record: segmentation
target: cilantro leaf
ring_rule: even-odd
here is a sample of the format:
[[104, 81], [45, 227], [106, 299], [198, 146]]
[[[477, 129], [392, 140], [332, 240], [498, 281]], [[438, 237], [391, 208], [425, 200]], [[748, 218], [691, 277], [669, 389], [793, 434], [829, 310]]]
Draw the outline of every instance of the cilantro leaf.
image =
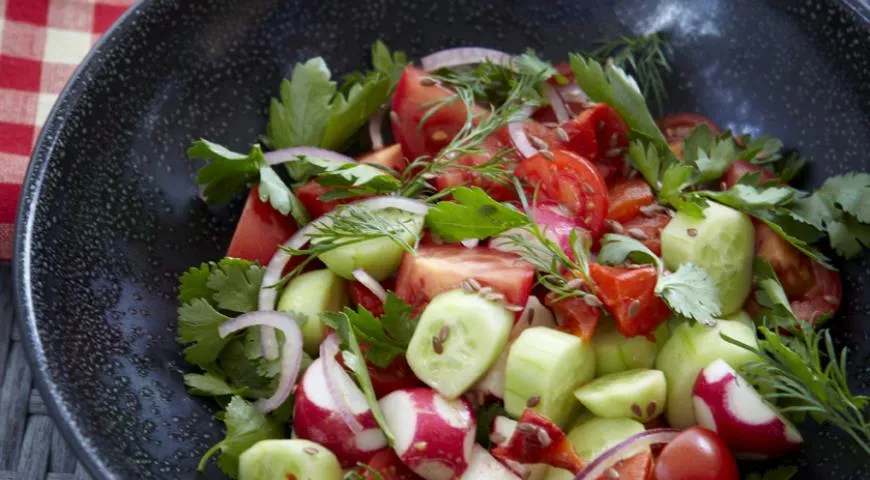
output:
[[401, 75], [405, 68], [409, 63], [404, 52], [400, 51], [391, 52], [383, 41], [377, 40], [372, 46], [371, 52], [372, 56], [372, 65], [375, 70], [387, 76], [390, 80], [391, 89], [396, 85]]
[[763, 473], [752, 473], [746, 477], [746, 480], [791, 480], [798, 473], [799, 469], [794, 466], [780, 466], [768, 470]]
[[352, 86], [346, 95], [338, 92], [330, 105], [330, 111], [328, 119], [320, 146], [325, 149], [334, 150], [342, 146], [346, 140], [359, 130], [368, 121], [387, 99], [390, 89], [390, 80], [388, 76], [378, 74], [365, 83]]
[[480, 239], [494, 236], [513, 228], [519, 227], [529, 224], [529, 220], [527, 216], [513, 207], [499, 202], [493, 199], [484, 191], [478, 187], [460, 187], [453, 191], [454, 202], [444, 201], [440, 202], [428, 212], [426, 219], [428, 229], [450, 243], [467, 239]]
[[340, 187], [331, 192], [320, 196], [322, 200], [329, 200], [337, 198], [332, 193], [340, 192], [340, 198], [365, 194], [382, 194], [394, 192], [402, 186], [401, 181], [385, 171], [371, 165], [359, 163], [338, 163], [328, 159], [306, 156], [302, 156], [293, 162], [292, 174], [297, 181], [305, 181], [312, 178], [320, 185], [335, 187]]
[[188, 392], [192, 395], [211, 396], [218, 396], [235, 395], [239, 394], [242, 389], [233, 388], [228, 384], [224, 378], [212, 372], [207, 372], [203, 374], [190, 373], [183, 376], [185, 384], [188, 388]]
[[238, 464], [239, 458], [243, 452], [261, 440], [284, 438], [284, 425], [280, 422], [263, 415], [255, 406], [238, 396], [234, 396], [226, 407], [222, 420], [226, 427], [227, 431], [226, 437], [208, 451], [199, 463], [198, 470], [203, 471], [208, 460], [214, 453], [220, 452], [217, 463], [220, 468], [228, 475], [234, 478], [238, 477]]
[[746, 212], [756, 209], [768, 209], [788, 205], [796, 198], [799, 192], [791, 187], [783, 186], [775, 186], [767, 188], [760, 188], [745, 184], [739, 183], [724, 191], [702, 191], [694, 192], [689, 195], [708, 198], [730, 207]]
[[207, 282], [208, 288], [215, 292], [211, 296], [218, 308], [239, 313], [254, 311], [258, 309], [258, 295], [265, 269], [246, 260], [240, 259], [224, 258], [217, 265], [209, 276]]
[[179, 302], [183, 304], [191, 301], [196, 298], [210, 298], [213, 292], [208, 288], [207, 284], [211, 271], [211, 265], [208, 263], [202, 263], [199, 267], [195, 266], [191, 267], [179, 277], [180, 283], [178, 297]]
[[342, 312], [347, 318], [354, 333], [368, 347], [365, 353], [365, 357], [374, 364], [383, 368], [388, 367], [396, 356], [404, 354], [408, 346], [417, 324], [417, 319], [412, 317], [413, 308], [407, 304], [392, 292], [388, 292], [387, 299], [384, 304], [384, 314], [379, 318], [375, 318], [373, 314], [361, 306], [356, 312], [347, 306]]
[[[691, 161], [696, 167], [698, 172], [694, 183], [698, 183], [710, 181], [720, 178], [728, 167], [732, 164], [736, 157], [736, 147], [732, 139], [726, 138], [712, 141], [708, 149], [699, 148], [696, 152], [696, 157]], [[704, 124], [695, 128], [708, 128]]]
[[230, 318], [215, 310], [205, 299], [197, 298], [183, 305], [178, 310], [179, 320], [177, 341], [182, 344], [191, 344], [184, 348], [185, 359], [188, 363], [199, 366], [206, 370], [216, 360], [219, 353], [229, 340], [218, 335], [218, 327]]
[[[280, 370], [280, 360], [267, 361], [261, 357], [250, 358], [247, 346], [248, 338], [251, 332], [259, 329], [248, 329], [243, 338], [230, 341], [222, 350], [218, 358], [218, 363], [226, 376], [227, 383], [234, 388], [244, 388], [243, 396], [252, 399], [266, 398], [273, 393], [277, 385], [277, 377]], [[259, 344], [257, 352], [259, 356]]]
[[757, 323], [773, 327], [793, 327], [798, 324], [798, 320], [792, 309], [786, 294], [771, 264], [763, 259], [756, 258], [753, 268], [753, 275], [757, 288], [755, 292], [755, 297], [760, 307], [755, 319]]
[[[284, 215], [294, 213], [294, 217], [303, 224], [308, 222], [307, 212], [303, 209], [298, 211], [294, 211], [293, 193], [269, 165], [264, 163], [260, 166], [259, 173], [260, 182], [258, 188], [258, 194], [261, 201], [268, 202], [277, 210]], [[298, 214], [302, 217], [296, 218]]]
[[226, 203], [235, 195], [245, 190], [248, 183], [255, 181], [259, 173], [260, 165], [262, 161], [262, 152], [256, 146], [249, 155], [240, 154], [205, 139], [201, 139], [194, 142], [187, 152], [188, 156], [193, 159], [210, 160], [208, 164], [200, 168], [197, 172], [196, 179], [197, 183], [204, 186], [203, 195], [209, 203]]

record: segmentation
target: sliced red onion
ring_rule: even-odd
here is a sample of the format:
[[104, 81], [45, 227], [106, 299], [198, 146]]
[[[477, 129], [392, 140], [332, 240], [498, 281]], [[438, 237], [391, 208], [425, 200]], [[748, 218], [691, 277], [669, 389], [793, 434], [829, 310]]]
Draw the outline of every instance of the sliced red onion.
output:
[[274, 335], [274, 329], [282, 330], [285, 338], [281, 358], [281, 370], [276, 390], [270, 398], [258, 400], [257, 405], [261, 412], [266, 413], [273, 411], [280, 407], [289, 397], [296, 382], [300, 370], [303, 350], [303, 340], [301, 331], [295, 319], [290, 314], [272, 311], [256, 311], [243, 314], [228, 321], [221, 325], [218, 330], [220, 337], [224, 338], [234, 332], [253, 326], [272, 329]]
[[523, 311], [519, 318], [516, 322], [510, 334], [510, 339], [514, 339], [527, 328], [540, 326], [553, 327], [556, 325], [553, 314], [548, 308], [541, 303], [537, 297], [533, 296], [529, 296]]
[[560, 124], [565, 122], [571, 118], [570, 113], [563, 99], [553, 86], [545, 82], [542, 88], [544, 94], [548, 100], [557, 120]]
[[588, 103], [589, 99], [583, 90], [575, 83], [572, 82], [564, 86], [556, 87], [556, 90], [561, 98], [567, 103], [569, 102], [578, 103]]
[[293, 147], [265, 153], [264, 156], [269, 165], [276, 165], [292, 161], [301, 156], [315, 157], [333, 161], [340, 163], [354, 163], [357, 161], [352, 158], [333, 151], [312, 147]]
[[352, 274], [357, 281], [364, 286], [382, 302], [385, 302], [387, 298], [387, 293], [383, 286], [373, 277], [367, 273], [364, 269], [358, 268], [353, 271]]
[[460, 242], [465, 248], [472, 249], [478, 246], [479, 242], [479, 239], [475, 239], [474, 238], [470, 239], [466, 239]]
[[508, 132], [511, 139], [518, 152], [525, 158], [530, 158], [538, 153], [538, 149], [532, 146], [524, 128], [525, 120], [533, 113], [533, 108], [527, 107], [517, 113], [513, 120], [508, 125]]
[[324, 361], [322, 362], [325, 382], [329, 393], [342, 419], [351, 431], [356, 434], [361, 432], [365, 429], [353, 413], [344, 395], [339, 390], [338, 382], [336, 381], [335, 376], [338, 372], [344, 373], [343, 368], [339, 364], [335, 357], [340, 351], [338, 339], [335, 333], [331, 333], [320, 345], [320, 358]]
[[374, 210], [381, 210], [389, 208], [393, 208], [417, 215], [425, 216], [428, 212], [429, 207], [424, 202], [406, 197], [392, 196], [381, 196], [364, 199], [354, 203], [353, 205], [359, 205]]
[[489, 61], [507, 67], [511, 65], [513, 57], [505, 52], [487, 48], [475, 47], [461, 47], [438, 51], [422, 58], [421, 63], [423, 70], [430, 72], [445, 68], [451, 68], [465, 65], [481, 63], [485, 61]]
[[621, 460], [636, 454], [653, 445], [666, 444], [673, 440], [681, 432], [679, 429], [663, 428], [648, 430], [634, 435], [623, 441], [601, 454], [588, 464], [575, 476], [573, 480], [596, 480], [602, 477], [611, 468]]
[[384, 149], [384, 142], [382, 132], [383, 109], [379, 109], [369, 120], [368, 129], [373, 151]]

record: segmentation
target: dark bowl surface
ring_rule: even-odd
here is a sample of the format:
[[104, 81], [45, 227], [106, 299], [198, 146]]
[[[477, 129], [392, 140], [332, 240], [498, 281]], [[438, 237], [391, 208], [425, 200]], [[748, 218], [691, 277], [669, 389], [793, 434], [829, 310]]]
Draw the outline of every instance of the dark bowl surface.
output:
[[[858, 1], [758, 0], [469, 1], [316, 0], [147, 0], [128, 14], [84, 64], [66, 90], [42, 134], [27, 179], [19, 217], [14, 269], [17, 307], [40, 388], [66, 436], [94, 474], [106, 478], [193, 478], [199, 455], [223, 436], [211, 403], [187, 396], [180, 375], [186, 369], [175, 341], [177, 276], [192, 264], [220, 257], [227, 246], [241, 204], [211, 210], [197, 199], [193, 177], [196, 166], [184, 154], [192, 139], [203, 137], [243, 150], [264, 130], [267, 101], [295, 62], [321, 54], [338, 74], [366, 64], [368, 46], [378, 37], [415, 57], [447, 46], [482, 45], [517, 53], [531, 46], [551, 59], [563, 59], [569, 51], [588, 48], [592, 40], [617, 32], [669, 31], [673, 38], [675, 72], [669, 84], [669, 111], [702, 111], [722, 126], [741, 132], [773, 134], [813, 159], [807, 182], [818, 184], [829, 175], [850, 170], [870, 170], [870, 30], [867, 11]], [[852, 349], [852, 384], [864, 390], [870, 375], [869, 309], [867, 256], [844, 265], [845, 303], [833, 326], [837, 341]], [[807, 447], [784, 462], [801, 466], [800, 478], [870, 478], [870, 464], [845, 436], [824, 428], [806, 426]], [[217, 478], [221, 474], [212, 466], [205, 478]]]

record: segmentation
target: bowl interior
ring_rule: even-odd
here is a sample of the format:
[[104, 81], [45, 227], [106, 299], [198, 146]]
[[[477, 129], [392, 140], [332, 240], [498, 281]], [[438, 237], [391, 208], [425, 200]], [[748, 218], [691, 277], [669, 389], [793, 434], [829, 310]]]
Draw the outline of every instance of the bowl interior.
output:
[[[414, 57], [448, 46], [483, 45], [517, 53], [531, 46], [550, 59], [562, 59], [570, 51], [589, 48], [593, 40], [620, 32], [645, 33], [666, 29], [672, 37], [675, 74], [669, 79], [669, 112], [698, 111], [734, 131], [775, 135], [813, 160], [805, 181], [817, 184], [832, 173], [868, 169], [866, 152], [870, 151], [870, 28], [852, 2], [768, 0], [467, 1], [417, 2], [392, 0], [282, 1], [270, 0], [181, 2], [145, 0], [98, 48], [69, 87], [43, 133], [28, 178], [19, 221], [15, 266], [17, 305], [39, 383], [67, 436], [95, 474], [121, 478], [191, 478], [200, 455], [222, 435], [211, 404], [186, 395], [180, 374], [186, 369], [175, 341], [177, 276], [192, 264], [220, 257], [227, 246], [240, 204], [210, 209], [197, 199], [193, 176], [197, 165], [184, 157], [191, 140], [203, 137], [243, 150], [264, 130], [267, 101], [295, 62], [321, 54], [337, 74], [366, 64], [369, 44], [379, 38]], [[867, 478], [870, 473], [864, 456], [842, 435], [808, 425], [806, 449], [785, 462], [802, 466], [800, 478]], [[845, 303], [833, 326], [837, 341], [852, 348], [854, 385], [864, 388], [870, 343], [864, 321], [870, 302], [862, 292], [869, 273], [864, 258], [844, 264]], [[207, 479], [221, 475], [211, 466]]]

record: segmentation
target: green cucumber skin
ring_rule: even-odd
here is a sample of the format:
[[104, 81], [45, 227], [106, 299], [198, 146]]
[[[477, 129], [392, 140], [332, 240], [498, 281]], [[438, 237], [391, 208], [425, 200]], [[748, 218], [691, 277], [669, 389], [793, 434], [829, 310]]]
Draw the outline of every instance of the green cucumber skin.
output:
[[[337, 275], [348, 280], [353, 279], [352, 272], [357, 269], [362, 269], [378, 281], [384, 280], [397, 270], [401, 262], [405, 250], [388, 238], [375, 238], [333, 249], [321, 254], [317, 257], [332, 271]], [[403, 212], [388, 210], [381, 213], [403, 223], [409, 231], [402, 235], [403, 240], [413, 246], [423, 227], [423, 217]]]
[[305, 321], [300, 328], [302, 332], [305, 352], [314, 357], [318, 355], [318, 348], [325, 335], [325, 326], [320, 317], [321, 313], [338, 311], [349, 304], [346, 281], [327, 269], [322, 269], [303, 273], [290, 280], [282, 293], [277, 307], [278, 311], [304, 314]]
[[712, 328], [697, 324], [691, 326], [686, 322], [680, 324], [672, 331], [671, 336], [658, 355], [655, 367], [664, 373], [667, 381], [667, 399], [665, 413], [669, 424], [675, 428], [686, 428], [697, 424], [691, 397], [695, 382], [700, 371], [715, 360], [720, 358], [736, 369], [749, 362], [759, 360], [754, 354], [744, 349], [726, 342], [719, 334], [723, 334], [753, 347], [757, 347], [757, 340], [755, 330], [747, 321], [752, 322], [746, 314], [742, 311], [725, 318], [718, 320], [716, 326]]
[[[439, 294], [424, 309], [408, 347], [406, 355], [409, 365], [417, 377], [445, 397], [455, 399], [465, 392], [491, 368], [506, 347], [515, 315], [498, 303], [484, 299], [477, 294], [458, 289]], [[442, 338], [442, 327], [447, 327], [446, 341], [440, 342], [442, 353], [436, 353], [435, 338]]]
[[660, 415], [664, 409], [666, 398], [666, 380], [662, 371], [647, 369], [634, 369], [611, 374], [598, 378], [576, 390], [575, 395], [582, 405], [595, 415], [606, 418], [616, 418], [627, 417], [642, 422], [646, 422]]
[[563, 429], [579, 410], [580, 406], [573, 394], [573, 390], [594, 378], [595, 358], [591, 345], [577, 337], [557, 330], [545, 327], [534, 327], [526, 330], [519, 336], [510, 348], [506, 370], [504, 403], [506, 411], [516, 419], [520, 416], [532, 397], [539, 397], [538, 402], [533, 407], [537, 412], [549, 418]]
[[[585, 463], [589, 463], [602, 453], [624, 440], [645, 430], [644, 426], [637, 421], [626, 418], [599, 418], [587, 414], [580, 418], [568, 433], [567, 438], [574, 448], [578, 455]], [[543, 480], [573, 480], [575, 476], [566, 470], [554, 467], [549, 467]]]
[[661, 237], [662, 258], [668, 270], [675, 271], [681, 264], [690, 262], [704, 269], [717, 286], [722, 307], [722, 315], [726, 316], [740, 310], [751, 290], [752, 268], [754, 257], [754, 228], [748, 216], [733, 209], [714, 202], [709, 202], [709, 206], [704, 211], [705, 219], [696, 219], [679, 212], [663, 230]]
[[669, 328], [666, 322], [661, 324], [654, 332], [655, 343], [642, 336], [628, 338], [621, 334], [612, 322], [605, 321], [599, 325], [592, 339], [592, 344], [595, 354], [596, 377], [632, 369], [643, 368], [652, 368], [655, 364], [655, 360], [658, 352], [667, 340], [670, 334]]
[[291, 475], [300, 480], [341, 480], [343, 473], [339, 463], [334, 454], [324, 447], [314, 442], [306, 440], [294, 440], [266, 440], [258, 442], [243, 453], [239, 459], [239, 480], [285, 480]]

